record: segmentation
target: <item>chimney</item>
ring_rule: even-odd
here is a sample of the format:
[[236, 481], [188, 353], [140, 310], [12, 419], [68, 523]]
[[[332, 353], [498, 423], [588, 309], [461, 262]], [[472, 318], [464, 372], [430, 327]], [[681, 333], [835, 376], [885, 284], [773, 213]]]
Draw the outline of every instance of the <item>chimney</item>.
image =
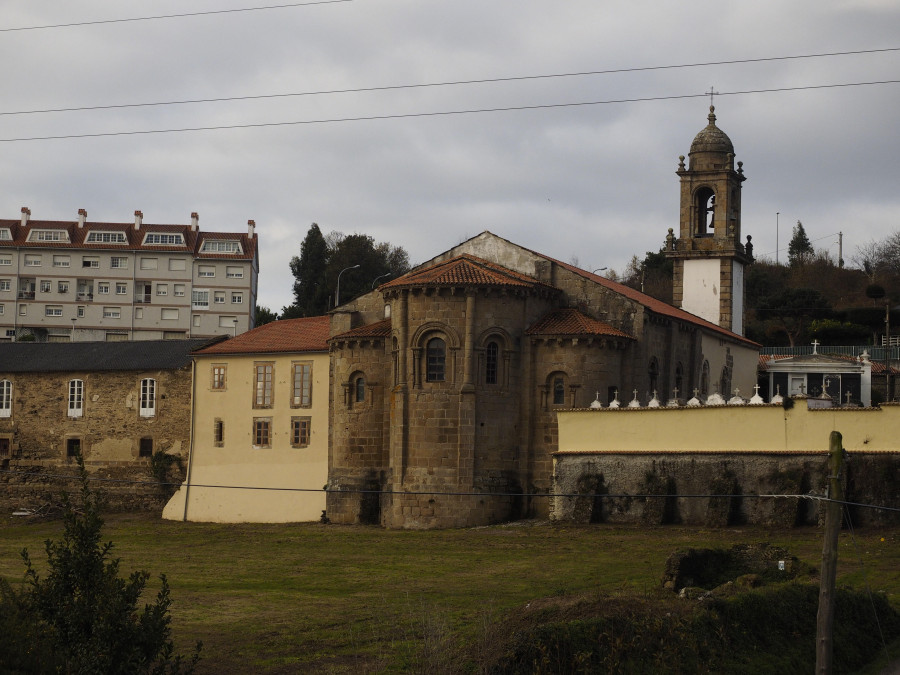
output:
[[191, 212], [191, 231], [196, 232], [199, 227], [199, 216], [197, 212]]
[[255, 220], [248, 220], [248, 236], [252, 239], [255, 235]]
[[21, 223], [22, 227], [26, 227], [29, 221], [31, 213], [30, 208], [26, 207], [21, 207]]
[[135, 222], [135, 230], [140, 230], [142, 224], [143, 214], [139, 209], [134, 212]]
[[78, 209], [78, 227], [83, 229], [87, 216], [87, 212], [84, 208]]

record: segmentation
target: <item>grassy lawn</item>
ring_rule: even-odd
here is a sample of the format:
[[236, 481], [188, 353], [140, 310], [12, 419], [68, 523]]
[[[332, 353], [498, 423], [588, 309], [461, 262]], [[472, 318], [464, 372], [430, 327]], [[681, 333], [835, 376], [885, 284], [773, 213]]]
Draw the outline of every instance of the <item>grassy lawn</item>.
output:
[[[367, 672], [424, 671], [422, 653], [458, 644], [477, 645], [487, 624], [539, 598], [594, 591], [647, 593], [657, 590], [667, 556], [679, 547], [729, 547], [735, 543], [767, 542], [786, 547], [800, 559], [818, 567], [821, 559], [821, 533], [818, 529], [772, 530], [748, 528], [714, 530], [673, 526], [657, 527], [600, 525], [573, 527], [530, 522], [493, 527], [425, 532], [313, 524], [273, 525], [227, 525], [168, 522], [142, 515], [108, 515], [104, 539], [113, 541], [124, 573], [137, 568], [168, 575], [172, 592], [173, 635], [183, 652], [199, 638], [204, 644], [200, 673], [247, 672]], [[838, 584], [884, 591], [894, 606], [900, 608], [900, 528], [841, 533]], [[18, 553], [25, 546], [36, 560], [43, 562], [43, 540], [59, 536], [60, 522], [24, 523], [0, 520], [0, 574], [12, 581], [20, 581], [23, 568]], [[158, 582], [147, 586], [155, 592]]]

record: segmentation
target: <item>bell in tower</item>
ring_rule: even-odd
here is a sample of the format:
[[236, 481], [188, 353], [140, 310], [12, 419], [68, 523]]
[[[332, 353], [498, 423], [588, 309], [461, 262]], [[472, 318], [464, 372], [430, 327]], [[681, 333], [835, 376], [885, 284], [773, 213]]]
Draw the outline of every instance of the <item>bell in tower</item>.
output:
[[743, 334], [744, 268], [753, 260], [741, 242], [741, 187], [745, 178], [741, 161], [735, 166], [733, 144], [727, 135], [716, 126], [715, 108], [710, 106], [708, 125], [697, 134], [691, 145], [687, 165], [681, 155], [677, 173], [681, 183], [680, 225], [677, 239], [667, 237], [666, 253], [674, 262], [674, 305], [738, 334]]

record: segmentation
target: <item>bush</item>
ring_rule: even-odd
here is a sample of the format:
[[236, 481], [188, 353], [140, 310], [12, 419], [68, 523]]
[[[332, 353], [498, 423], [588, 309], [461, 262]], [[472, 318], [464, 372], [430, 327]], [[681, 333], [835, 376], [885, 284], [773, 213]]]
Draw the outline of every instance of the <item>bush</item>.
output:
[[145, 673], [157, 675], [193, 672], [199, 658], [200, 642], [188, 659], [174, 653], [174, 645], [170, 637], [169, 588], [165, 575], [161, 576], [161, 586], [155, 600], [138, 612], [138, 605], [150, 574], [144, 571], [133, 571], [127, 579], [119, 577], [119, 560], [111, 558], [112, 542], [102, 543], [101, 495], [90, 490], [83, 459], [77, 456], [81, 484], [79, 503], [75, 505], [64, 495], [63, 530], [61, 541], [45, 541], [48, 571], [45, 578], [38, 574], [27, 550], [22, 551], [26, 572], [22, 589], [17, 591], [0, 579], [0, 661], [13, 672], [120, 673]]

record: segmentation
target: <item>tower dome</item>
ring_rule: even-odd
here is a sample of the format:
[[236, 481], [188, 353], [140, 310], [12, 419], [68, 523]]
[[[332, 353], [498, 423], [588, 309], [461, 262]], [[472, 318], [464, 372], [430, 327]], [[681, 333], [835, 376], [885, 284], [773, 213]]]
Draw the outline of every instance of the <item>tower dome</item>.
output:
[[690, 147], [689, 155], [700, 152], [734, 153], [734, 147], [728, 136], [720, 129], [716, 125], [716, 118], [714, 106], [710, 106], [710, 112], [708, 116], [708, 125], [696, 135]]

